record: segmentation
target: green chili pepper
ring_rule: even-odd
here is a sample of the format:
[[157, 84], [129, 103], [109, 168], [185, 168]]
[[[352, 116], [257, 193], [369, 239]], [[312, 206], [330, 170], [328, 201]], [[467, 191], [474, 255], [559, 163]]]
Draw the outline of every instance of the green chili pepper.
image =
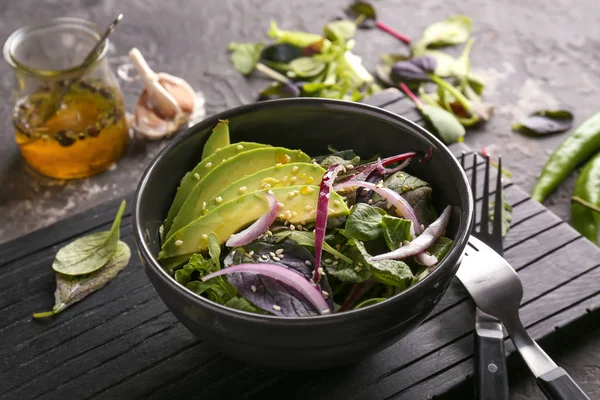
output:
[[[600, 153], [599, 153], [586, 164], [577, 180], [573, 195], [580, 198], [596, 207], [600, 207]], [[571, 208], [571, 223], [574, 228], [584, 236], [596, 244], [598, 237], [598, 231], [600, 224], [600, 214], [593, 210], [578, 203], [574, 202]]]
[[532, 198], [540, 202], [544, 201], [568, 175], [572, 171], [580, 164], [584, 162], [597, 152], [600, 148], [600, 113], [596, 113], [582, 124], [569, 136], [563, 142], [555, 151], [545, 165], [536, 185], [533, 190]]

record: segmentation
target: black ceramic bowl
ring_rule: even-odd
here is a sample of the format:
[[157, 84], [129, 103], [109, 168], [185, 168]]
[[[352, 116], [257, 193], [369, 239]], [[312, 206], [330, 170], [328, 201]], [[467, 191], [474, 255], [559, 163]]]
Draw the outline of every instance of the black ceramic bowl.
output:
[[[236, 108], [208, 118], [187, 130], [157, 156], [146, 170], [138, 186], [133, 209], [135, 238], [146, 273], [165, 304], [188, 329], [226, 354], [253, 364], [282, 368], [305, 369], [320, 369], [356, 362], [381, 350], [399, 340], [423, 321], [446, 290], [459, 266], [472, 224], [473, 202], [466, 176], [447, 148], [429, 132], [396, 114], [368, 105], [323, 99], [287, 99], [257, 103]], [[218, 119], [229, 119], [232, 142], [252, 141], [300, 149], [311, 155], [325, 154], [327, 144], [339, 149], [354, 149], [360, 156], [369, 158], [378, 153], [389, 156], [408, 151], [433, 149], [432, 160], [426, 164], [412, 163], [408, 171], [433, 184], [434, 204], [440, 210], [447, 205], [452, 205], [452, 219], [446, 235], [455, 239], [453, 247], [434, 272], [417, 284], [391, 299], [367, 308], [333, 315], [302, 318], [283, 318], [253, 314], [227, 308], [197, 295], [180, 285], [162, 269], [156, 258], [159, 251], [158, 228], [166, 216], [181, 178], [199, 162], [202, 148]]]

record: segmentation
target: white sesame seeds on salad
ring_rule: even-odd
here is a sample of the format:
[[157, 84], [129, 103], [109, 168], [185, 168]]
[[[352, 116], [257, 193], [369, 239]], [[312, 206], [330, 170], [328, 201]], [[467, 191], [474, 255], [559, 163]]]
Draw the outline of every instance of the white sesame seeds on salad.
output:
[[322, 267], [319, 267], [318, 269], [318, 273], [320, 276], [324, 276], [325, 274], [325, 273]]
[[205, 164], [205, 168], [211, 168], [212, 166], [212, 162], [209, 162]]
[[305, 179], [307, 176], [307, 174], [303, 172], [303, 173], [300, 174], [300, 178], [303, 179]]
[[296, 229], [294, 225], [292, 224], [290, 224], [290, 230], [294, 231]]
[[313, 208], [313, 206], [311, 205], [305, 205], [305, 210], [307, 211], [311, 211]]
[[305, 260], [305, 264], [308, 266], [312, 266], [312, 262], [309, 260]]
[[329, 293], [326, 291], [321, 291], [322, 294], [325, 299], [327, 299], [329, 297]]
[[221, 196], [219, 196], [215, 198], [215, 200], [217, 203], [221, 203], [223, 200]]
[[350, 170], [354, 169], [354, 166], [352, 164], [348, 164], [347, 166], [346, 164], [346, 168]]
[[277, 262], [281, 261], [280, 257], [276, 256], [274, 256], [273, 259], [275, 261], [279, 261]]
[[291, 161], [291, 157], [287, 154], [284, 155], [284, 156], [286, 160], [286, 163], [289, 163]]
[[202, 203], [202, 210], [206, 210], [207, 204], [205, 201]]
[[281, 209], [285, 207], [284, 203], [278, 202], [277, 204], [279, 209]]
[[249, 257], [252, 257], [254, 255], [254, 251], [250, 251], [248, 254]]
[[208, 240], [208, 235], [207, 234], [203, 234], [202, 233], [201, 238], [206, 240], [207, 238]]
[[257, 290], [256, 286], [254, 285], [252, 285], [251, 288], [252, 292], [256, 292]]
[[281, 311], [281, 307], [278, 305], [277, 304], [273, 304], [272, 308], [276, 311]]
[[368, 202], [369, 205], [373, 204], [373, 199], [369, 199]]
[[296, 182], [297, 178], [294, 176], [290, 178], [290, 181], [291, 183]]
[[176, 240], [175, 243], [176, 246], [178, 247], [182, 245], [183, 245], [184, 242], [181, 240]]
[[297, 173], [299, 169], [299, 168], [298, 166], [294, 166], [292, 169], [293, 174], [294, 173]]
[[294, 197], [295, 195], [296, 194], [292, 191], [291, 191], [289, 192], [288, 193], [288, 198], [290, 198], [290, 199]]
[[269, 189], [267, 192], [269, 195], [274, 195], [274, 192], [273, 191]]
[[237, 150], [242, 150], [244, 148], [243, 145], [240, 144], [236, 146]]
[[277, 163], [276, 166], [277, 169], [279, 169], [283, 167], [283, 164], [281, 163]]
[[342, 203], [338, 200], [335, 200], [334, 203], [336, 206], [340, 206], [341, 204]]
[[196, 180], [200, 180], [200, 175], [198, 173], [194, 173], [194, 177]]
[[275, 252], [275, 254], [280, 255], [285, 251], [282, 249], [277, 249]]
[[242, 193], [247, 191], [247, 187], [245, 186], [241, 186], [239, 189], [240, 193], [241, 191]]

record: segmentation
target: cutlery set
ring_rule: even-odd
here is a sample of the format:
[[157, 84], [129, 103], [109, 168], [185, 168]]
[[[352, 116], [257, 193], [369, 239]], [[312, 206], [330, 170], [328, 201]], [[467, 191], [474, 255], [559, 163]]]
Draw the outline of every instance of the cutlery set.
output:
[[[471, 296], [476, 306], [475, 336], [476, 370], [476, 398], [484, 400], [501, 400], [509, 398], [507, 370], [505, 358], [503, 324], [515, 346], [536, 378], [539, 386], [549, 400], [590, 400], [564, 369], [557, 366], [526, 331], [519, 317], [519, 307], [523, 294], [523, 288], [517, 273], [502, 256], [502, 221], [501, 214], [503, 205], [501, 172], [501, 162], [499, 158], [492, 218], [490, 218], [490, 194], [489, 179], [490, 159], [486, 156], [482, 204], [480, 218], [479, 229], [473, 229], [462, 263], [456, 275]], [[471, 187], [476, 201], [477, 175], [477, 153], [473, 158]], [[465, 168], [465, 153], [461, 158], [461, 166]]]

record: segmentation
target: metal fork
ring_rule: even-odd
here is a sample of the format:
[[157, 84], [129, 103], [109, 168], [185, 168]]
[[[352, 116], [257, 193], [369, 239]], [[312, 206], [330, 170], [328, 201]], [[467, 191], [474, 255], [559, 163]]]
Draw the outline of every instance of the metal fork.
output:
[[523, 294], [523, 288], [520, 280], [516, 272], [505, 259], [481, 241], [471, 236], [457, 275], [479, 308], [502, 321], [517, 349], [536, 378], [538, 384], [548, 399], [555, 400], [590, 400], [576, 384], [566, 371], [556, 365], [552, 360], [537, 344], [524, 328], [519, 316], [519, 308]]
[[[509, 400], [508, 379], [504, 346], [504, 332], [500, 321], [476, 308], [475, 327], [476, 385], [476, 398], [483, 400]], [[483, 198], [479, 231], [473, 230], [472, 234], [490, 246], [501, 255], [503, 254], [502, 239], [502, 220], [501, 216], [502, 206], [501, 158], [499, 158], [498, 174], [496, 184], [494, 210], [494, 216], [491, 233], [489, 229], [489, 197], [490, 193], [489, 186], [489, 175], [490, 159], [486, 157]], [[474, 200], [476, 200], [477, 176], [477, 154], [474, 153], [471, 186]], [[465, 169], [465, 152], [461, 156], [461, 166]]]

